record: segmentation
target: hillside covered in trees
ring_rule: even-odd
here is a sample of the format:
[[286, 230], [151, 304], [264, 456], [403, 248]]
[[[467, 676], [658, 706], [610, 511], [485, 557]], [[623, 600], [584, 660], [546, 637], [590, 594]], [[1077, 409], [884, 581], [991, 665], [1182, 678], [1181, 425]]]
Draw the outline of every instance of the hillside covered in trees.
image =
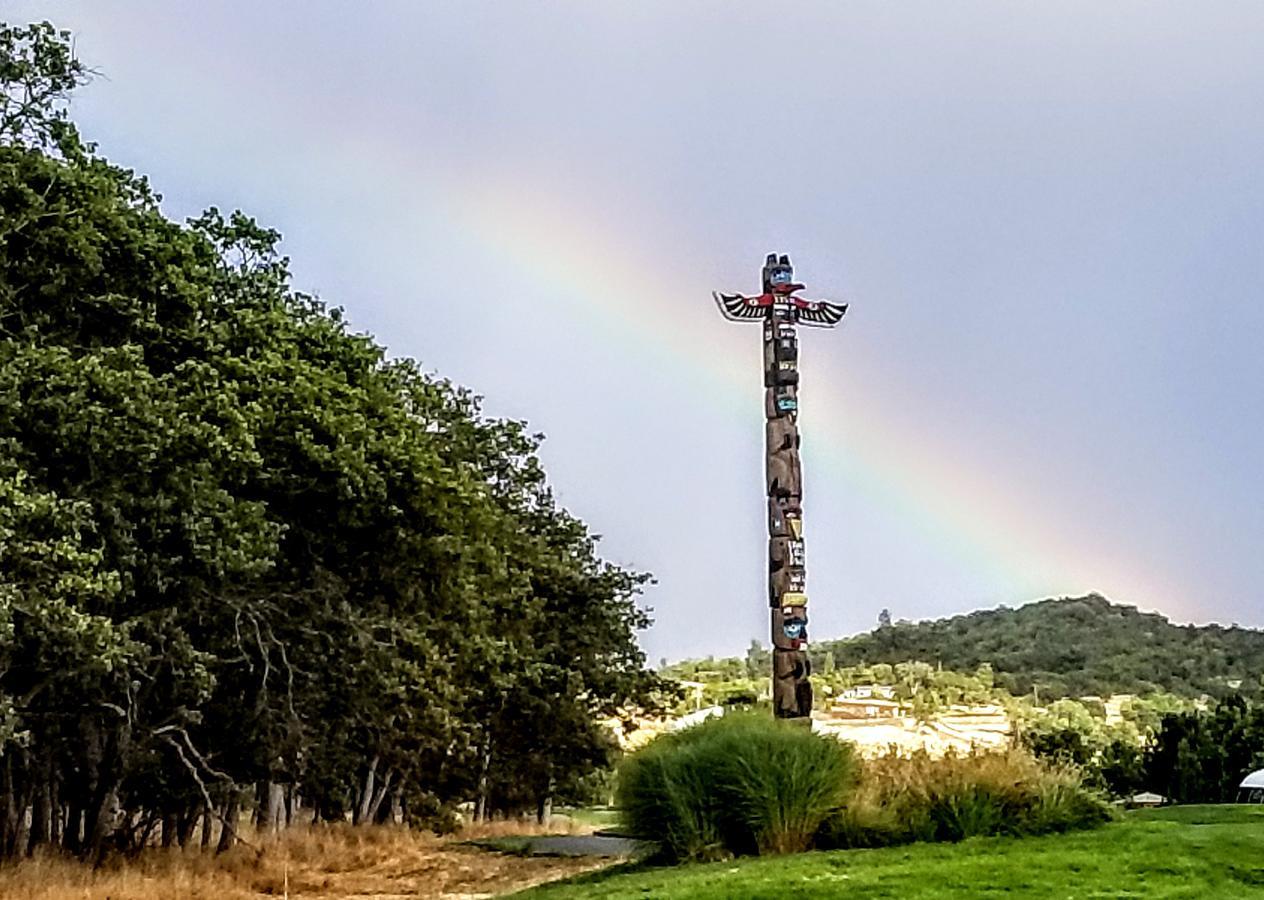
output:
[[[1264, 687], [1264, 631], [1238, 627], [1177, 625], [1163, 616], [1112, 603], [1098, 594], [1077, 598], [1048, 599], [1011, 609], [1004, 607], [930, 621], [885, 623], [870, 632], [845, 639], [815, 642], [810, 653], [818, 682], [840, 688], [865, 677], [882, 684], [896, 684], [921, 671], [915, 680], [938, 682], [953, 697], [978, 699], [993, 691], [998, 696], [1027, 696], [1038, 702], [1089, 695], [1132, 694], [1170, 694], [1188, 698], [1260, 694]], [[742, 657], [682, 661], [663, 668], [662, 674], [669, 678], [710, 684], [709, 698], [740, 698], [759, 692], [770, 665], [768, 651], [754, 643]]]
[[238, 212], [173, 223], [144, 178], [101, 157], [67, 118], [63, 100], [85, 76], [64, 32], [0, 26], [0, 854], [12, 855], [51, 844], [88, 857], [137, 847], [159, 834], [163, 844], [232, 844], [240, 810], [252, 809], [264, 828], [294, 817], [371, 822], [393, 816], [432, 822], [462, 802], [486, 809], [529, 810], [582, 788], [583, 778], [608, 762], [613, 745], [595, 721], [631, 705], [651, 706], [659, 679], [645, 667], [634, 632], [648, 623], [634, 598], [648, 577], [604, 562], [586, 526], [555, 503], [536, 452], [540, 441], [522, 422], [488, 419], [475, 396], [347, 328], [339, 311], [293, 288], [276, 233]]
[[997, 685], [1016, 695], [1038, 692], [1041, 699], [1092, 694], [1169, 692], [1186, 696], [1224, 696], [1235, 691], [1258, 691], [1264, 671], [1264, 632], [1240, 627], [1177, 625], [1158, 613], [1142, 613], [1134, 607], [1113, 604], [1098, 594], [1077, 598], [1050, 599], [1011, 609], [1005, 607], [925, 622], [892, 624], [849, 639], [817, 643], [816, 655], [831, 655], [836, 666], [917, 660], [959, 671], [974, 671], [981, 665], [990, 665]]

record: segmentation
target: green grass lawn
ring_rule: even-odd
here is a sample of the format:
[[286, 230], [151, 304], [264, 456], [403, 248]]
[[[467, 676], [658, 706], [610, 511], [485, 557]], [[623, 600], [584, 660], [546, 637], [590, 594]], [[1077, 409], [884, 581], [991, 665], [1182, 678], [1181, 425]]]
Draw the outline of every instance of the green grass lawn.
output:
[[555, 810], [555, 813], [569, 817], [579, 823], [598, 828], [615, 827], [619, 822], [619, 814], [617, 810], [601, 807], [560, 807]]
[[627, 866], [537, 888], [514, 896], [542, 900], [581, 898], [697, 898], [703, 900], [804, 897], [888, 898], [999, 897], [1082, 898], [1264, 898], [1264, 808], [1240, 806], [1191, 806], [1133, 812], [1099, 830], [1033, 838], [976, 838], [957, 844], [916, 844], [876, 850], [835, 851], [667, 868]]

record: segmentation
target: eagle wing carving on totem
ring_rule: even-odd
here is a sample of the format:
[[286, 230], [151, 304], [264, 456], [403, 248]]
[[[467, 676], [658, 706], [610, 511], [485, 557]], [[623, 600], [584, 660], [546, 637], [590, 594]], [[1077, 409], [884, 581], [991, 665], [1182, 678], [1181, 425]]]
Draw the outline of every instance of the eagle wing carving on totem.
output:
[[[752, 295], [712, 293], [724, 317], [733, 321], [748, 321], [764, 319], [776, 300], [772, 294]], [[836, 304], [825, 301], [810, 301], [793, 295], [789, 300], [795, 311], [797, 321], [805, 326], [827, 328], [838, 325], [848, 308], [846, 304]]]
[[809, 301], [794, 297], [797, 314], [797, 319], [801, 324], [811, 327], [833, 327], [840, 322], [848, 308], [848, 304], [836, 304], [825, 301]]
[[748, 297], [741, 294], [725, 294], [718, 292], [712, 292], [721, 312], [727, 319], [734, 321], [746, 321], [763, 319], [766, 314], [766, 309], [771, 303], [771, 298], [765, 299], [767, 295], [755, 297]]

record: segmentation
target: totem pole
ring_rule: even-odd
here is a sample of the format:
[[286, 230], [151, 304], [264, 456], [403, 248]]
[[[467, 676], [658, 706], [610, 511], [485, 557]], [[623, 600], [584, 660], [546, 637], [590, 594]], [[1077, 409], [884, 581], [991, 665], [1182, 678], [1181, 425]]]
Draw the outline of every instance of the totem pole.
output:
[[766, 455], [766, 477], [769, 539], [768, 562], [773, 653], [772, 696], [775, 715], [781, 718], [802, 718], [810, 716], [812, 705], [809, 659], [807, 653], [807, 607], [805, 553], [802, 519], [802, 480], [797, 423], [799, 371], [796, 325], [831, 328], [840, 322], [848, 306], [794, 296], [804, 286], [793, 281], [793, 270], [787, 255], [768, 254], [762, 273], [762, 294], [752, 297], [717, 292], [713, 295], [723, 315], [730, 320], [763, 322]]

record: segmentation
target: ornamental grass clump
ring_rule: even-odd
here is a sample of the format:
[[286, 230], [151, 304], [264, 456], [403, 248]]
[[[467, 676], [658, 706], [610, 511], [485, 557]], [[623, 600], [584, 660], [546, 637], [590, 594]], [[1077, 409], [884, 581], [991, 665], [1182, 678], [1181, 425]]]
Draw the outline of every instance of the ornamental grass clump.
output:
[[735, 713], [660, 738], [626, 759], [620, 770], [618, 798], [627, 828], [638, 837], [659, 842], [663, 857], [670, 861], [715, 859], [740, 854], [792, 853], [807, 849], [824, 821], [841, 810], [855, 782], [857, 766], [851, 746], [813, 733], [801, 724], [778, 721], [764, 715]]
[[909, 756], [891, 755], [866, 762], [852, 803], [827, 819], [816, 839], [817, 846], [835, 848], [880, 846], [918, 841], [958, 841], [970, 837], [1005, 834], [1029, 835], [1093, 827], [1110, 819], [1109, 805], [1099, 794], [1085, 787], [1078, 771], [1065, 767], [1047, 767], [1023, 751], [1007, 750], [933, 759], [923, 752]]

